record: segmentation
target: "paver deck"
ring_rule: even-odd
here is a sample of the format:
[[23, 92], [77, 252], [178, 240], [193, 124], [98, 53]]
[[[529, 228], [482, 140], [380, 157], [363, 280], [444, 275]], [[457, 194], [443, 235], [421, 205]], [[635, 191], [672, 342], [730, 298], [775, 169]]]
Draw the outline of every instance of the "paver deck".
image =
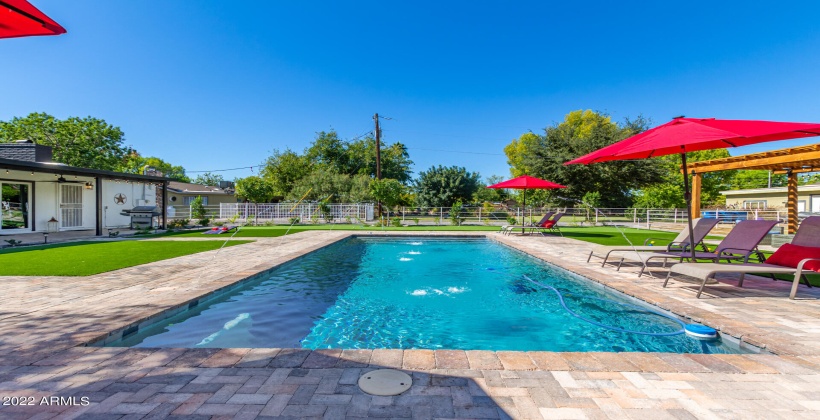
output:
[[[723, 334], [766, 349], [767, 354], [699, 355], [660, 353], [582, 353], [400, 350], [206, 349], [155, 349], [84, 347], [86, 343], [249, 277], [358, 232], [310, 231], [277, 238], [259, 238], [254, 243], [191, 255], [87, 277], [0, 277], [0, 405], [0, 418], [162, 418], [178, 416], [197, 418], [311, 417], [318, 418], [707, 418], [819, 418], [820, 408], [820, 290], [800, 288], [797, 301], [787, 299], [790, 283], [748, 276], [741, 290], [733, 280], [720, 279], [720, 284], [707, 287], [702, 299], [694, 298], [695, 284], [677, 280], [662, 289], [663, 270], [652, 269], [657, 276], [638, 279], [634, 269], [621, 270], [584, 263], [591, 244], [560, 237], [508, 237], [490, 233], [485, 236], [678, 314], [720, 329]], [[368, 370], [385, 367], [404, 370], [413, 376], [412, 389], [396, 397], [369, 396], [355, 386], [360, 375]], [[436, 232], [431, 235], [465, 235], [461, 232]]]

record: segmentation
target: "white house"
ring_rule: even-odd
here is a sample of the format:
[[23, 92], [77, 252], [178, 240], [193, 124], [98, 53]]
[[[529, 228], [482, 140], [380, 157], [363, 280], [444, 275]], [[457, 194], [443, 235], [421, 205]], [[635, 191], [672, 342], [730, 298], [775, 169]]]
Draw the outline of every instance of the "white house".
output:
[[51, 148], [24, 140], [11, 143], [0, 143], [0, 235], [47, 231], [51, 229], [60, 231], [73, 230], [95, 230], [97, 235], [102, 235], [103, 228], [120, 228], [130, 225], [130, 216], [120, 214], [137, 206], [157, 206], [163, 214], [159, 222], [162, 228], [165, 224], [165, 206], [158, 199], [162, 200], [163, 185], [169, 182], [168, 178], [145, 175], [140, 175], [73, 167], [51, 161]]

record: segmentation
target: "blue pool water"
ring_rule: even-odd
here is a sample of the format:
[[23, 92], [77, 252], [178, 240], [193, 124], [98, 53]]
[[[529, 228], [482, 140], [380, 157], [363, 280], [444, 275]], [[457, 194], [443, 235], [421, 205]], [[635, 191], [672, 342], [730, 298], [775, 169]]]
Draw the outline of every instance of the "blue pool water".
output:
[[719, 341], [702, 341], [679, 335], [661, 337], [617, 331], [590, 324], [569, 314], [560, 304], [556, 293], [537, 284], [549, 285], [563, 293], [566, 308], [592, 321], [619, 329], [664, 334], [680, 330], [680, 324], [658, 314], [636, 308], [636, 302], [568, 272], [487, 239], [439, 239], [420, 237], [412, 238], [351, 238], [274, 269], [268, 278], [251, 283], [237, 291], [213, 300], [108, 345], [147, 347], [251, 347], [372, 348], [579, 351], [642, 351], [688, 353], [738, 353], [742, 350]]

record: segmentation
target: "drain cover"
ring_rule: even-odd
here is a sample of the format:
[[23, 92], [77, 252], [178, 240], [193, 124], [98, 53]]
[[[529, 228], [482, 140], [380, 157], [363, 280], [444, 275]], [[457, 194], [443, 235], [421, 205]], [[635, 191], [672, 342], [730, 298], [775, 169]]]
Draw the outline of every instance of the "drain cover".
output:
[[398, 395], [409, 389], [412, 384], [412, 380], [411, 376], [401, 371], [390, 369], [382, 369], [369, 372], [361, 376], [358, 382], [359, 387], [366, 393], [378, 396], [389, 396]]

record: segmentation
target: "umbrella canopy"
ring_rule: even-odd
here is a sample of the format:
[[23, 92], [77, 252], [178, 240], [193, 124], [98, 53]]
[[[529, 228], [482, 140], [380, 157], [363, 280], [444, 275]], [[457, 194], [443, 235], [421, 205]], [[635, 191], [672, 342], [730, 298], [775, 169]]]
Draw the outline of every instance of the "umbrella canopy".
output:
[[[526, 175], [523, 175], [512, 179], [488, 186], [487, 188], [500, 189], [521, 189], [525, 190], [530, 189], [554, 189], [567, 188], [565, 186], [549, 181]], [[526, 194], [524, 191], [523, 203], [524, 207], [526, 204]], [[522, 225], [524, 224], [523, 219], [524, 221], [523, 210], [522, 212]]]
[[9, 38], [29, 36], [50, 35], [57, 35], [66, 33], [65, 29], [25, 0], [0, 0], [0, 38]]
[[[681, 153], [685, 196], [687, 207], [690, 237], [693, 237], [691, 202], [686, 161], [686, 152], [741, 146], [770, 141], [791, 139], [816, 136], [820, 135], [820, 124], [812, 123], [779, 122], [748, 120], [720, 120], [712, 118], [703, 119], [678, 117], [669, 122], [565, 163], [565, 165], [574, 164], [587, 164], [606, 161], [642, 159], [678, 153]], [[693, 262], [695, 249], [691, 247]]]
[[763, 142], [816, 136], [820, 135], [820, 124], [810, 123], [779, 122], [746, 120], [720, 120], [712, 118], [704, 119], [679, 117], [669, 122], [565, 163], [565, 165], [574, 164], [585, 164], [616, 160], [642, 159], [671, 154], [749, 145]]
[[553, 189], [566, 188], [565, 186], [545, 180], [525, 175], [523, 175], [512, 179], [488, 186], [487, 188], [500, 189]]

